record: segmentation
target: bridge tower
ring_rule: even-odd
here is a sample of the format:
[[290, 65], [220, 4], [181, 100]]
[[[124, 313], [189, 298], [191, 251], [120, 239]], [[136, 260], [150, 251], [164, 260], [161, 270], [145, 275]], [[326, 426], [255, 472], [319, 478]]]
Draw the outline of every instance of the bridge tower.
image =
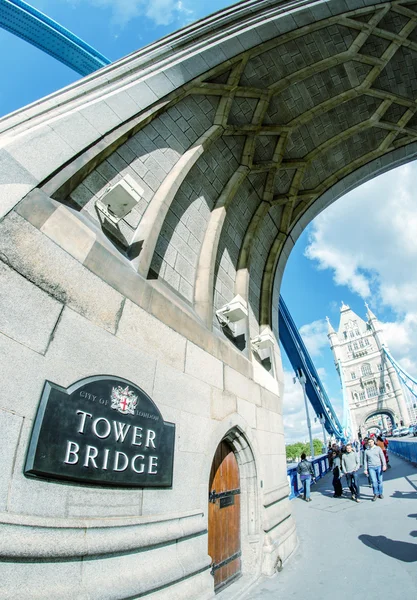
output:
[[367, 322], [360, 317], [347, 305], [343, 303], [340, 309], [340, 321], [338, 331], [334, 330], [329, 320], [328, 337], [335, 361], [336, 368], [340, 377], [344, 379], [351, 413], [353, 431], [364, 434], [369, 426], [378, 425], [382, 420], [383, 428], [387, 428], [386, 416], [390, 416], [394, 427], [401, 424], [409, 425], [410, 419], [401, 386], [397, 375], [391, 364], [386, 360], [383, 350], [386, 346], [381, 325], [377, 318], [367, 305]]

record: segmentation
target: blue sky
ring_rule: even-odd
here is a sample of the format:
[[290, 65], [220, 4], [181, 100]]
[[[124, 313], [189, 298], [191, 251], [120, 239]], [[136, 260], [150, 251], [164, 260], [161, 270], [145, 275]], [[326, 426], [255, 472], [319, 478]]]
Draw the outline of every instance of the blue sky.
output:
[[[365, 316], [364, 301], [368, 302], [384, 324], [388, 343], [393, 354], [411, 374], [417, 375], [417, 235], [417, 211], [415, 207], [415, 191], [417, 187], [417, 169], [413, 163], [371, 181], [342, 198], [315, 219], [299, 239], [289, 259], [283, 282], [282, 293], [311, 353], [337, 410], [341, 408], [341, 392], [327, 340], [325, 317], [329, 316], [336, 329], [339, 321], [339, 307], [342, 300], [349, 305], [361, 316]], [[114, 61], [196, 20], [231, 4], [223, 0], [200, 1], [192, 0], [32, 0], [32, 4]], [[0, 29], [0, 62], [2, 77], [0, 92], [0, 116], [22, 107], [79, 79], [79, 75], [30, 45]], [[304, 440], [307, 432], [300, 388], [293, 385], [290, 365], [284, 357], [287, 385], [284, 402], [284, 418], [287, 441]]]
[[[30, 0], [29, 4], [43, 12], [95, 48], [113, 62], [182, 27], [188, 23], [233, 4], [225, 0], [139, 0]], [[0, 116], [7, 114], [71, 83], [80, 78], [78, 74], [34, 47], [0, 28], [0, 64], [2, 76], [2, 85], [0, 89]]]

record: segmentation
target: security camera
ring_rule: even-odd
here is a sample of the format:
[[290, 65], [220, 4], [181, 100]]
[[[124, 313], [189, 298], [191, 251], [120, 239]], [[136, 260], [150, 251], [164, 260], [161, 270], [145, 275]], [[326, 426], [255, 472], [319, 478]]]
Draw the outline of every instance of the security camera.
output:
[[238, 294], [233, 300], [216, 311], [216, 316], [219, 322], [222, 327], [228, 327], [234, 336], [239, 335], [244, 328], [244, 321], [248, 315], [247, 304], [245, 300]]
[[106, 189], [102, 197], [96, 201], [96, 206], [98, 210], [105, 218], [103, 225], [107, 220], [115, 226], [125, 217], [130, 213], [143, 196], [144, 191], [130, 175], [126, 175], [122, 180]]
[[251, 339], [251, 346], [253, 351], [257, 353], [261, 360], [264, 360], [271, 357], [272, 350], [274, 346], [275, 340], [273, 333], [269, 327], [265, 327], [263, 331], [256, 337]]

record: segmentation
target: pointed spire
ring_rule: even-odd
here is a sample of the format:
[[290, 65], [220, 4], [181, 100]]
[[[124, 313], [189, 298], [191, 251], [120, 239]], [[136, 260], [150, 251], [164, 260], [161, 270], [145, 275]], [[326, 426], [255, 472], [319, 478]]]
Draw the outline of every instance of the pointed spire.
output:
[[340, 308], [340, 312], [346, 311], [351, 309], [350, 308], [348, 304], [347, 306], [342, 300], [342, 304]]
[[369, 307], [368, 303], [366, 302], [365, 301], [365, 306], [367, 310], [367, 315], [369, 319], [369, 320], [373, 319], [377, 320], [377, 318], [374, 313], [373, 313]]
[[336, 333], [332, 325], [331, 324], [330, 320], [328, 316], [326, 316], [326, 318], [328, 326], [328, 335], [331, 334]]

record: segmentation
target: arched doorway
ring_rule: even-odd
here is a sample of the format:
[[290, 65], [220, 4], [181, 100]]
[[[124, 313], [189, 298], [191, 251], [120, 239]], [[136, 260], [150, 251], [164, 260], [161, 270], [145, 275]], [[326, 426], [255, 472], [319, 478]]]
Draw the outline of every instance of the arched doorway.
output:
[[219, 445], [215, 453], [210, 474], [209, 491], [208, 526], [208, 552], [212, 559], [212, 574], [214, 578], [215, 592], [219, 591], [237, 579], [241, 573], [240, 489], [240, 480], [239, 467], [233, 449], [224, 439]]
[[379, 430], [379, 432], [389, 432], [393, 430], [397, 425], [396, 416], [392, 410], [388, 409], [381, 409], [372, 411], [364, 416], [362, 423], [360, 428], [364, 435], [366, 435], [373, 430]]

